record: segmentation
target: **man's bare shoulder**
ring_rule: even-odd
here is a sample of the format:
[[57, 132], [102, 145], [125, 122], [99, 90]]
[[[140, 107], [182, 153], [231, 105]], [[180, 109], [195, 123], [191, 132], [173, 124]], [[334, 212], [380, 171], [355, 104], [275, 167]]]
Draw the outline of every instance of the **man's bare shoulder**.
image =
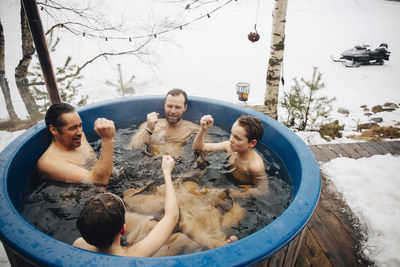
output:
[[38, 161], [38, 165], [42, 166], [50, 161], [55, 161], [62, 160], [62, 158], [59, 154], [61, 153], [57, 153], [57, 152], [52, 144], [50, 144], [50, 145], [39, 159]]

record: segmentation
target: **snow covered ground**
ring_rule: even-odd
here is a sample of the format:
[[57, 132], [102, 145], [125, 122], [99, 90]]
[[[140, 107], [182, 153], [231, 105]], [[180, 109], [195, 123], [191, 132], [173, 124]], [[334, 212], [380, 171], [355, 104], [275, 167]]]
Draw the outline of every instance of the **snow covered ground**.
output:
[[400, 196], [398, 190], [400, 187], [400, 177], [397, 175], [400, 171], [400, 157], [396, 157], [389, 155], [377, 155], [369, 158], [354, 159], [348, 158], [338, 158], [326, 163], [322, 164], [321, 169], [334, 183], [339, 191], [343, 193], [344, 198], [351, 209], [360, 220], [360, 222], [366, 225], [368, 232], [368, 240], [363, 246], [363, 253], [368, 257], [374, 260], [377, 266], [400, 266], [400, 233], [398, 225], [400, 221]]
[[[369, 108], [389, 102], [400, 104], [400, 36], [396, 26], [400, 24], [400, 2], [380, 0], [297, 0], [288, 2], [285, 49], [283, 74], [286, 82], [281, 91], [290, 89], [294, 77], [309, 79], [312, 73], [312, 67], [316, 66], [322, 74], [326, 87], [321, 94], [337, 98], [331, 118], [345, 125], [344, 137], [333, 142], [352, 142], [346, 136], [354, 133], [356, 125], [370, 120], [360, 106], [365, 104]], [[244, 81], [252, 84], [248, 104], [262, 104], [265, 91], [265, 75], [268, 63], [273, 1], [260, 0], [260, 7], [258, 11], [257, 29], [262, 38], [257, 43], [247, 41], [247, 34], [254, 30], [258, 0], [233, 1], [220, 10], [180, 30], [172, 31], [164, 36], [171, 42], [156, 41], [150, 48], [154, 55], [148, 59], [150, 64], [144, 65], [134, 57], [116, 57], [106, 60], [102, 59], [92, 64], [83, 72], [84, 78], [81, 92], [89, 95], [89, 103], [112, 99], [118, 96], [116, 90], [105, 85], [106, 80], [115, 81], [117, 76], [117, 64], [121, 64], [126, 79], [135, 73], [134, 85], [137, 95], [162, 94], [174, 87], [183, 88], [191, 95], [207, 97], [238, 103], [235, 84]], [[388, 155], [357, 160], [339, 159], [321, 165], [344, 195], [347, 202], [363, 223], [368, 225], [370, 239], [366, 245], [369, 256], [381, 266], [400, 265], [399, 247], [398, 212], [400, 194], [394, 190], [399, 181], [391, 167], [398, 165], [399, 158]], [[6, 37], [6, 73], [11, 87], [13, 100], [17, 112], [20, 117], [26, 116], [26, 111], [15, 87], [13, 72], [20, 58], [19, 27], [19, 1], [5, 0], [0, 3], [0, 14]], [[63, 31], [63, 40], [56, 52], [51, 55], [55, 66], [62, 64], [67, 56], [72, 54], [74, 63], [81, 64], [101, 50], [129, 49], [129, 42], [71, 36]], [[347, 68], [330, 60], [331, 55], [339, 56], [341, 52], [358, 44], [367, 43], [373, 48], [384, 42], [389, 44], [390, 60], [382, 66], [362, 66], [358, 68]], [[159, 2], [153, 7], [146, 5], [146, 12], [133, 6], [132, 1], [121, 0], [109, 8], [111, 17], [139, 17], [143, 20], [156, 19], [159, 15], [176, 14], [177, 6], [168, 8]], [[400, 120], [400, 108], [392, 112], [378, 113], [370, 117], [383, 117], [382, 125], [393, 125]], [[299, 136], [309, 144], [327, 142], [314, 133], [300, 132]], [[0, 151], [22, 131], [13, 133], [0, 132]], [[366, 211], [362, 208], [367, 203], [363, 196], [368, 196], [378, 207]], [[4, 101], [0, 95], [0, 120], [7, 118]], [[188, 20], [207, 14], [207, 8], [186, 16]], [[375, 185], [369, 186], [369, 182], [378, 180], [382, 185], [382, 192], [378, 193]], [[351, 111], [347, 116], [336, 112], [339, 107]], [[389, 209], [388, 213], [395, 214], [383, 220], [380, 213]], [[45, 28], [52, 23], [43, 15], [42, 19]], [[381, 201], [381, 196], [393, 196], [389, 202]], [[220, 0], [209, 6], [209, 10], [221, 4]], [[385, 242], [376, 237], [388, 235], [394, 239], [384, 238]], [[380, 173], [372, 172], [374, 164], [383, 164], [375, 167]], [[133, 1], [133, 3], [149, 3], [149, 0]], [[393, 229], [390, 235], [383, 230]]]

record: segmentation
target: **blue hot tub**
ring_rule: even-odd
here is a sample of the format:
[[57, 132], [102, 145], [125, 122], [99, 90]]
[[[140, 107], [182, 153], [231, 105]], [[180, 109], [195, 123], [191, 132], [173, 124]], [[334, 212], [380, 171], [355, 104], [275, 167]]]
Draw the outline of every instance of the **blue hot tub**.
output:
[[[151, 265], [231, 266], [254, 265], [262, 262], [266, 266], [289, 266], [294, 264], [298, 253], [298, 249], [303, 243], [304, 229], [317, 204], [320, 192], [320, 171], [313, 154], [300, 138], [278, 122], [256, 111], [226, 102], [191, 96], [188, 101], [189, 108], [183, 117], [187, 120], [198, 121], [203, 114], [211, 114], [217, 123], [229, 126], [233, 124], [238, 117], [244, 114], [256, 116], [262, 120], [265, 129], [262, 143], [274, 151], [280, 158], [288, 170], [293, 186], [293, 201], [285, 211], [273, 222], [255, 233], [232, 244], [214, 249], [192, 254], [178, 256], [155, 258], [138, 258], [113, 256], [85, 251], [68, 245], [42, 233], [23, 218], [17, 210], [23, 189], [27, 183], [33, 176], [36, 162], [50, 143], [49, 137], [43, 121], [29, 129], [10, 144], [0, 155], [0, 236], [11, 262], [17, 266], [27, 264], [53, 266], [120, 266]], [[91, 105], [79, 110], [85, 129], [93, 129], [95, 118], [104, 117], [119, 122], [134, 120], [144, 120], [147, 113], [157, 110], [163, 110], [164, 96], [142, 96]]]

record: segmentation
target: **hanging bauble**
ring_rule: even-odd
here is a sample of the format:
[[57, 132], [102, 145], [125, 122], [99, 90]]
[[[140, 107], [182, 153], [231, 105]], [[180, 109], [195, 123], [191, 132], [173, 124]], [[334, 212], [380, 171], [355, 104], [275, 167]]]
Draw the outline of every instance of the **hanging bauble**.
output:
[[259, 40], [260, 39], [260, 35], [256, 32], [251, 32], [248, 34], [248, 38], [251, 42], [255, 42]]

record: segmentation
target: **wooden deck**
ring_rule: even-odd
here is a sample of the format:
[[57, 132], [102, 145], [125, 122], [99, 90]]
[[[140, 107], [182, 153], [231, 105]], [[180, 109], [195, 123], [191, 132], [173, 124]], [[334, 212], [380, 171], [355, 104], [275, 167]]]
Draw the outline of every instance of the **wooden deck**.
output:
[[[305, 266], [371, 266], [372, 263], [365, 260], [358, 254], [361, 240], [363, 239], [363, 228], [356, 228], [353, 226], [358, 220], [351, 212], [348, 206], [336, 196], [334, 185], [322, 175], [322, 184], [320, 200], [316, 209], [306, 228], [306, 238], [297, 258], [296, 266], [300, 267]], [[400, 155], [400, 141], [388, 141], [386, 142], [356, 143], [341, 144], [315, 145], [309, 146], [316, 158], [319, 164], [324, 163], [332, 159], [339, 157], [359, 158], [385, 154]]]

